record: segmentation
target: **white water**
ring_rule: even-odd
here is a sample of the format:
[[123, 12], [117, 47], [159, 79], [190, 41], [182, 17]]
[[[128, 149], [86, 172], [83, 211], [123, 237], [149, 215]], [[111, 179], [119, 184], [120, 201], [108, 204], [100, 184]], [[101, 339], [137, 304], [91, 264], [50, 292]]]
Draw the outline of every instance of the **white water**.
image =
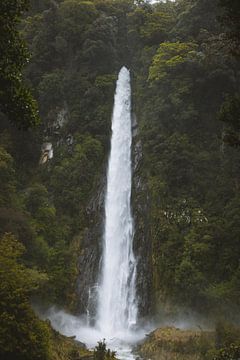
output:
[[[53, 327], [64, 335], [69, 336], [75, 336], [77, 340], [86, 344], [88, 348], [92, 349], [96, 346], [98, 341], [104, 340], [104, 335], [97, 328], [89, 327], [86, 323], [86, 319], [82, 319], [78, 317], [68, 314], [61, 310], [51, 307], [45, 314], [41, 313], [41, 317], [44, 319], [49, 318]], [[144, 338], [145, 334], [150, 332], [153, 328], [149, 326], [141, 329], [141, 330], [130, 332], [129, 330], [125, 335], [121, 333], [121, 339], [114, 336], [110, 338], [106, 338], [107, 348], [117, 352], [117, 358], [120, 360], [133, 360], [136, 358], [134, 354], [132, 354], [132, 349], [136, 343], [140, 340]]]
[[102, 272], [100, 280], [98, 305], [97, 314], [97, 326], [105, 338], [120, 338], [136, 326], [137, 316], [137, 307], [135, 286], [136, 270], [136, 261], [133, 252], [133, 221], [131, 213], [131, 185], [132, 181], [131, 166], [131, 145], [132, 141], [131, 124], [131, 98], [130, 75], [129, 71], [124, 67], [120, 70], [117, 82], [112, 120], [112, 127], [111, 150], [109, 159], [107, 179], [107, 188], [105, 202], [105, 223], [104, 240], [103, 263]]

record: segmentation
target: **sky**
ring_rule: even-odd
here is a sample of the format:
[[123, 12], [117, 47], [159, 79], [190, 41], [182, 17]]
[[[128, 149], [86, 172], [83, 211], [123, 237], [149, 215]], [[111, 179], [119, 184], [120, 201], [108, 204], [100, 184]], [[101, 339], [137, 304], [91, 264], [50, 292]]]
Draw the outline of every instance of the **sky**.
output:
[[[160, 1], [165, 2], [166, 2], [166, 0], [151, 0], [150, 3], [153, 4], [158, 2], [162, 2]], [[170, 1], [174, 1], [176, 0], [172, 0]]]

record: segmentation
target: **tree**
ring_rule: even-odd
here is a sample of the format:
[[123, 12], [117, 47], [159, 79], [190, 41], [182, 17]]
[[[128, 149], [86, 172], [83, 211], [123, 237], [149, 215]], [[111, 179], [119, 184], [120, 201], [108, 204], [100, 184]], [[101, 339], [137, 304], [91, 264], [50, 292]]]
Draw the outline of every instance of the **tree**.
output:
[[103, 341], [99, 341], [97, 346], [95, 347], [94, 352], [94, 360], [112, 360], [116, 359], [115, 355], [117, 354], [113, 351], [110, 351], [110, 349], [107, 349], [106, 343], [104, 338]]
[[28, 0], [2, 0], [0, 3], [0, 111], [7, 116], [9, 120], [20, 128], [26, 129], [39, 123], [37, 105], [32, 96], [28, 88], [24, 85], [22, 72], [24, 65], [29, 61], [29, 54], [26, 48], [26, 46], [20, 35], [18, 28], [20, 17], [28, 8]]
[[224, 11], [223, 15], [219, 19], [226, 28], [226, 34], [229, 40], [229, 44], [231, 53], [236, 57], [240, 57], [240, 4], [238, 0], [220, 0], [219, 4], [223, 7]]
[[20, 258], [24, 251], [24, 246], [10, 234], [5, 234], [0, 240], [0, 332], [0, 358], [6, 360], [27, 360], [34, 359], [45, 360], [49, 358], [49, 331], [47, 325], [36, 317], [31, 307], [29, 298], [33, 291], [37, 289], [40, 282], [46, 279], [45, 275], [41, 275], [36, 271], [28, 269], [20, 263]]
[[156, 54], [153, 58], [152, 65], [149, 71], [149, 81], [155, 81], [160, 80], [166, 77], [170, 73], [174, 72], [175, 69], [178, 70], [180, 65], [186, 63], [188, 64], [196, 60], [197, 56], [196, 49], [197, 51], [197, 45], [194, 43], [185, 43], [177, 42], [173, 43], [167, 42], [163, 42], [159, 47]]
[[168, 32], [169, 32], [173, 24], [174, 19], [171, 13], [167, 13], [162, 11], [157, 11], [152, 13], [148, 13], [145, 15], [146, 17], [144, 25], [141, 27], [140, 31], [140, 35], [144, 42], [148, 45], [157, 45], [167, 39]]
[[15, 192], [15, 173], [13, 165], [13, 159], [9, 153], [2, 147], [0, 147], [0, 181], [1, 185], [0, 190], [0, 207], [4, 206], [8, 206], [11, 204], [13, 196]]
[[236, 146], [236, 147], [240, 146], [240, 95], [238, 94], [233, 95], [235, 96], [228, 97], [222, 105], [219, 115], [219, 120], [224, 122], [226, 126], [225, 131], [223, 137], [223, 141], [229, 145], [232, 146]]
[[61, 162], [54, 167], [50, 184], [54, 195], [55, 204], [61, 208], [64, 213], [70, 215], [71, 218], [79, 223], [80, 216], [82, 216], [85, 211], [86, 201], [92, 189], [92, 184], [96, 178], [99, 163], [102, 158], [103, 150], [100, 142], [90, 136], [82, 137], [84, 136], [78, 136], [76, 145], [74, 147], [73, 152], [70, 156], [66, 156]]

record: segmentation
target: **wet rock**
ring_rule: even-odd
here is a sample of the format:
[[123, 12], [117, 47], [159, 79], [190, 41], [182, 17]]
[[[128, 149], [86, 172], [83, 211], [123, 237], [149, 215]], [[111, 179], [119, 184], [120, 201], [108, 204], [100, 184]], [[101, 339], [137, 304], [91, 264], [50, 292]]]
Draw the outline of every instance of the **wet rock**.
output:
[[39, 163], [42, 165], [49, 161], [49, 160], [53, 158], [53, 146], [51, 142], [44, 142], [41, 148], [41, 155]]
[[84, 233], [83, 240], [81, 245], [82, 251], [79, 257], [78, 265], [79, 269], [79, 275], [77, 288], [79, 301], [78, 306], [78, 311], [83, 314], [87, 314], [89, 323], [93, 322], [96, 314], [97, 295], [99, 275], [101, 268], [102, 245], [102, 241], [104, 221], [104, 204], [106, 180], [106, 167], [104, 167], [101, 178], [94, 195], [88, 205], [86, 210], [89, 220], [89, 225]]
[[132, 114], [132, 134], [133, 140], [138, 134], [138, 128], [137, 119], [135, 114]]
[[[141, 164], [141, 161], [143, 157], [142, 146], [142, 144], [140, 140], [138, 140], [135, 144], [134, 142], [133, 157], [133, 172], [136, 173]], [[141, 186], [140, 181], [140, 177], [138, 176], [135, 177], [137, 178], [134, 178], [135, 183], [137, 179], [138, 183], [137, 186], [139, 187]]]
[[[151, 258], [152, 250], [149, 226], [149, 200], [147, 182], [144, 174], [143, 157], [142, 144], [140, 139], [136, 136], [133, 140], [133, 150], [132, 160], [133, 178], [132, 199], [132, 203], [134, 222], [134, 252], [137, 258], [137, 276], [136, 283], [137, 293], [139, 312], [139, 316], [142, 317], [149, 315], [152, 307], [152, 271]], [[137, 121], [134, 117], [135, 129], [137, 129]]]
[[53, 124], [53, 127], [56, 129], [60, 129], [67, 123], [68, 119], [68, 112], [66, 107], [66, 103], [65, 106], [61, 109], [58, 111], [56, 119]]

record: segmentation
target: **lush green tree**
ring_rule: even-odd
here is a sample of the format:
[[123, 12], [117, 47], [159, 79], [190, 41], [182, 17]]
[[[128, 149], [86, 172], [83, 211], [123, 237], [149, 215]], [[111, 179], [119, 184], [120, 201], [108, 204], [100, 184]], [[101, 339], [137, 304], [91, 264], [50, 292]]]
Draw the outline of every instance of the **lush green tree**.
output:
[[20, 257], [24, 250], [23, 245], [19, 242], [10, 234], [5, 234], [0, 241], [0, 325], [0, 352], [1, 358], [8, 360], [19, 359], [19, 360], [28, 359], [49, 359], [49, 334], [48, 327], [41, 321], [37, 318], [32, 309], [30, 303], [30, 296], [38, 287], [41, 282], [45, 280], [45, 275], [41, 275], [37, 271], [31, 270], [22, 265], [20, 261]]
[[171, 12], [166, 12], [156, 11], [152, 13], [145, 13], [145, 19], [144, 24], [140, 29], [140, 35], [144, 42], [148, 45], [152, 45], [156, 44], [157, 45], [162, 42], [168, 37], [168, 33], [170, 30], [174, 22], [173, 15]]
[[93, 3], [89, 1], [73, 0], [68, 0], [62, 2], [59, 10], [61, 19], [60, 26], [61, 32], [65, 35], [64, 37], [68, 44], [70, 51], [71, 51], [77, 48], [81, 48], [85, 39], [86, 32], [91, 24], [97, 17], [97, 12], [95, 7]]
[[117, 27], [116, 20], [112, 17], [108, 17], [105, 15], [99, 17], [90, 25], [88, 30], [86, 33], [86, 39], [83, 45], [83, 58], [84, 60], [92, 70], [94, 72], [98, 71], [103, 74], [114, 71], [116, 64], [116, 41]]
[[7, 115], [10, 121], [14, 123], [20, 128], [28, 128], [39, 123], [39, 119], [37, 111], [37, 106], [28, 88], [24, 85], [22, 73], [23, 67], [29, 60], [29, 54], [26, 48], [26, 46], [19, 33], [18, 26], [20, 20], [20, 16], [28, 9], [28, 0], [15, 0], [7, 1], [3, 0], [0, 5], [0, 55], [0, 111]]
[[39, 101], [41, 105], [42, 113], [46, 115], [49, 111], [55, 107], [59, 106], [63, 103], [64, 99], [63, 80], [62, 81], [63, 75], [64, 74], [60, 71], [55, 71], [49, 74], [45, 74], [42, 78], [41, 82], [40, 82], [38, 87]]
[[70, 156], [66, 157], [54, 167], [51, 182], [51, 186], [55, 199], [56, 205], [63, 210], [65, 214], [68, 214], [79, 223], [79, 221], [85, 212], [86, 200], [88, 199], [92, 189], [92, 185], [97, 175], [97, 171], [99, 167], [100, 160], [102, 159], [102, 147], [99, 141], [89, 136], [85, 137], [80, 136], [74, 147], [73, 152]]
[[[178, 74], [179, 65], [186, 64], [186, 66], [190, 65], [192, 61], [196, 61], [197, 55], [197, 45], [193, 43], [184, 43], [176, 42], [178, 43], [173, 43], [164, 42], [160, 46], [155, 56], [154, 56], [152, 65], [149, 71], [149, 80], [154, 81], [161, 80], [170, 73], [172, 73], [174, 77], [177, 71]], [[176, 72], [173, 71], [176, 69]]]
[[[238, 91], [239, 82], [237, 74], [238, 67], [226, 51], [226, 42], [217, 23], [219, 12], [216, 1], [211, 2], [182, 0], [173, 5], [177, 15], [165, 42], [143, 49], [141, 44], [138, 49], [138, 59], [135, 63], [135, 108], [140, 126], [140, 136], [143, 142], [144, 167], [147, 172], [150, 200], [150, 227], [153, 250], [153, 279], [155, 298], [155, 303], [165, 303], [169, 301], [201, 311], [225, 312], [227, 307], [234, 309], [238, 303], [238, 268], [233, 249], [239, 247], [236, 236], [239, 221], [235, 210], [237, 206], [239, 175], [236, 169], [238, 153], [221, 148], [222, 128], [218, 121], [218, 112], [224, 98], [224, 93], [232, 94]], [[224, 105], [221, 112], [226, 116], [226, 129], [232, 121], [231, 128], [238, 123], [238, 101], [232, 102], [230, 115], [230, 100], [228, 105]], [[142, 7], [136, 20], [137, 27], [145, 25], [147, 14]], [[206, 5], [209, 9], [206, 15]]]

